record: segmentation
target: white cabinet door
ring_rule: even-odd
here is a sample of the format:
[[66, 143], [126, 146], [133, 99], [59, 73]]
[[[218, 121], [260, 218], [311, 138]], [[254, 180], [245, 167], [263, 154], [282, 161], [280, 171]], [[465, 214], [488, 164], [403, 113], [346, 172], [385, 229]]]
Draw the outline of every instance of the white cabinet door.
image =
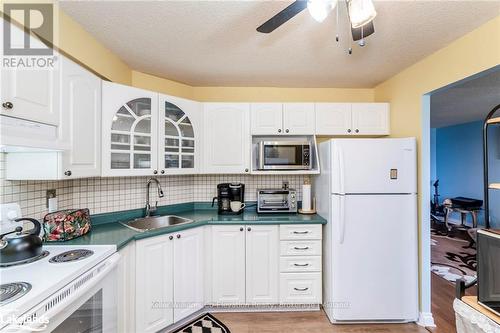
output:
[[117, 315], [118, 323], [117, 322], [118, 332], [131, 332], [135, 331], [135, 297], [136, 287], [135, 276], [136, 272], [135, 261], [135, 242], [133, 241], [120, 250], [120, 260], [118, 264], [118, 279], [117, 283], [118, 287], [117, 300]]
[[352, 124], [353, 134], [366, 135], [390, 135], [389, 125], [390, 121], [389, 116], [389, 103], [354, 103], [352, 106]]
[[249, 173], [250, 140], [249, 127], [249, 104], [243, 103], [206, 103], [204, 106], [204, 140], [203, 144], [204, 148], [205, 158], [204, 172], [217, 174], [220, 173]]
[[315, 108], [314, 103], [284, 103], [283, 106], [283, 120], [284, 134], [293, 135], [315, 135]]
[[212, 286], [212, 304], [241, 304], [245, 302], [245, 231], [244, 226], [234, 225], [229, 226], [212, 226]]
[[108, 82], [103, 82], [102, 87], [102, 176], [130, 176], [158, 174], [157, 166], [158, 148], [158, 94], [145, 90]]
[[352, 133], [351, 107], [351, 103], [315, 103], [316, 125], [316, 135], [348, 135]]
[[250, 105], [251, 111], [251, 135], [278, 135], [283, 133], [283, 105], [280, 103], [253, 103]]
[[165, 95], [160, 95], [159, 100], [159, 170], [160, 174], [191, 174], [196, 172], [200, 167], [200, 141], [202, 130], [202, 124], [201, 103], [176, 97]]
[[63, 152], [63, 168], [61, 177], [68, 178], [79, 178], [100, 176], [101, 168], [101, 125], [101, 79], [66, 58], [62, 58], [61, 62], [61, 117], [62, 141], [70, 144], [69, 149]]
[[[59, 77], [58, 64], [54, 63], [54, 69], [35, 69], [31, 68], [23, 69], [2, 69], [1, 76], [1, 101], [0, 114], [47, 124], [55, 125], [59, 126]], [[11, 24], [12, 47], [23, 47], [25, 34], [22, 30]], [[27, 35], [30, 40], [30, 45], [37, 48], [41, 47], [46, 48], [44, 44], [31, 35]], [[4, 21], [0, 20], [3, 29]], [[57, 53], [54, 50], [54, 57]]]
[[246, 227], [246, 303], [251, 305], [256, 304], [277, 304], [279, 300], [279, 234], [277, 225], [263, 225], [259, 226], [251, 225]]
[[200, 309], [204, 306], [204, 291], [203, 287], [204, 281], [204, 232], [203, 228], [193, 228], [175, 234], [174, 247], [174, 258], [173, 262], [174, 270], [174, 301], [176, 305], [174, 308], [174, 323], [186, 317]]
[[173, 309], [167, 305], [173, 304], [173, 251], [174, 241], [169, 239], [169, 235], [165, 235], [136, 241], [136, 294], [135, 298], [136, 304], [136, 332], [156, 332], [173, 323]]

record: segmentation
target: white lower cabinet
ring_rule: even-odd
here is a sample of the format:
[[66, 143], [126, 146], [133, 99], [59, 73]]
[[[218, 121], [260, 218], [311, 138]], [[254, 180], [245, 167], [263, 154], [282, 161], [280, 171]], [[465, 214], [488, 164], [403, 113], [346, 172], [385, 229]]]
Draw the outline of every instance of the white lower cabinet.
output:
[[173, 297], [173, 264], [174, 244], [169, 235], [159, 236], [136, 241], [136, 332], [156, 332], [173, 323], [173, 314], [172, 305], [174, 300]]
[[245, 227], [238, 225], [232, 225], [230, 226], [212, 226], [211, 231], [211, 237], [212, 249], [211, 253], [212, 261], [212, 305], [237, 304], [243, 304], [245, 301]]
[[212, 254], [212, 305], [226, 305], [245, 304], [249, 305], [262, 304], [278, 304], [279, 295], [278, 278], [279, 274], [279, 240], [278, 225], [264, 225], [260, 226], [252, 225], [245, 226], [237, 225], [230, 226], [213, 226], [211, 232]]
[[280, 232], [280, 304], [307, 304], [314, 305], [321, 304], [322, 300], [322, 267], [321, 263], [322, 253], [322, 225], [280, 225]]
[[135, 311], [136, 319], [136, 332], [155, 332], [169, 325], [186, 317], [200, 309], [204, 306], [203, 280], [204, 276], [203, 251], [203, 228], [194, 228], [173, 233], [140, 240], [136, 242], [136, 307]]
[[278, 226], [274, 225], [267, 225], [259, 226], [254, 225], [246, 227], [246, 303], [251, 305], [260, 304], [277, 304], [279, 296], [278, 280], [279, 270], [278, 256], [279, 250], [278, 246], [279, 242]]
[[136, 252], [135, 251], [135, 242], [133, 241], [119, 251], [120, 259], [118, 264], [117, 299], [118, 303], [117, 308], [117, 324], [118, 332], [135, 332], [135, 288], [136, 284], [135, 280], [136, 276], [135, 259]]
[[186, 317], [200, 309], [204, 306], [204, 292], [203, 288], [204, 278], [204, 236], [202, 228], [193, 228], [176, 233], [174, 241], [174, 252], [173, 265], [174, 277], [173, 296], [175, 304], [174, 309], [174, 322]]

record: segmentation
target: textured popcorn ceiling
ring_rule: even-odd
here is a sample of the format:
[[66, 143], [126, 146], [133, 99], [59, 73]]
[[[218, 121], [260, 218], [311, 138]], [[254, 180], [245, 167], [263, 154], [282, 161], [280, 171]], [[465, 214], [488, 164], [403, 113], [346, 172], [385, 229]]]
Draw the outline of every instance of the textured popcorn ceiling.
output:
[[[82, 25], [89, 32], [136, 70], [197, 86], [266, 86], [299, 87], [372, 87], [500, 14], [500, 1], [475, 1], [375, 1], [378, 14], [375, 23], [376, 33], [368, 38], [365, 48], [354, 47], [354, 54], [349, 57], [346, 53], [348, 43], [346, 38], [348, 23], [344, 20], [341, 25], [343, 43], [337, 44], [335, 40], [336, 23], [333, 14], [320, 24], [314, 21], [306, 10], [269, 35], [257, 33], [255, 28], [288, 5], [291, 1], [136, 1], [131, 2], [111, 1], [60, 1], [62, 9]], [[341, 18], [345, 18], [345, 6], [342, 2]]]

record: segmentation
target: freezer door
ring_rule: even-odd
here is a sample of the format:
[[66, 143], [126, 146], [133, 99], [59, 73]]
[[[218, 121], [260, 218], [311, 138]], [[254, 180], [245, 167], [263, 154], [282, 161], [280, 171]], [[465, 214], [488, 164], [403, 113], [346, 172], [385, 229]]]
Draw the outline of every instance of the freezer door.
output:
[[417, 195], [333, 195], [332, 200], [332, 235], [332, 247], [329, 255], [332, 262], [332, 280], [331, 299], [330, 304], [325, 304], [325, 309], [331, 321], [415, 321], [418, 316], [418, 267], [417, 244]]
[[407, 138], [403, 139], [342, 139], [332, 140], [332, 150], [331, 154], [332, 162], [332, 193], [363, 193], [367, 194], [378, 193], [417, 193], [417, 185], [416, 142], [415, 138]]

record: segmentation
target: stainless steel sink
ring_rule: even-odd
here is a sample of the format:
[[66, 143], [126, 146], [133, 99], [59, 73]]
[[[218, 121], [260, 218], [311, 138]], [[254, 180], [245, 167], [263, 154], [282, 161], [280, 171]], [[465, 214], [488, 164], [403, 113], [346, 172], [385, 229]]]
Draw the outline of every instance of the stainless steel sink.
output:
[[141, 232], [163, 228], [166, 228], [171, 226], [185, 224], [194, 222], [193, 220], [173, 215], [166, 216], [154, 216], [150, 217], [140, 218], [127, 222], [119, 222], [123, 225], [133, 230]]

